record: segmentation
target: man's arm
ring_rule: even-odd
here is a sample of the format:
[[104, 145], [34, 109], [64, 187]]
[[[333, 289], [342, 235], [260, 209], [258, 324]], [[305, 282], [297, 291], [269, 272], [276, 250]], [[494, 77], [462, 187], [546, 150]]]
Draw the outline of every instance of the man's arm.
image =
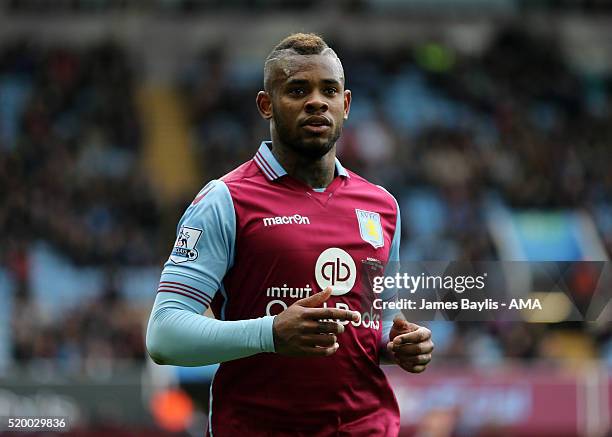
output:
[[277, 316], [267, 316], [255, 319], [235, 321], [224, 321], [212, 319], [198, 313], [204, 308], [199, 303], [190, 298], [163, 292], [158, 293], [148, 326], [146, 342], [149, 354], [157, 364], [168, 364], [186, 366], [200, 366], [242, 358], [262, 352], [275, 352], [290, 356], [328, 356], [334, 354], [339, 346], [337, 336], [345, 331], [341, 321], [359, 321], [359, 313], [333, 308], [319, 308], [331, 295], [332, 290], [329, 286], [323, 291], [296, 302]]
[[155, 302], [149, 319], [146, 342], [148, 352], [156, 363], [189, 366], [199, 366], [241, 358], [263, 352], [276, 352], [293, 356], [322, 356], [334, 354], [338, 347], [337, 337], [344, 329], [339, 322], [321, 322], [326, 319], [349, 320], [356, 321], [356, 313], [336, 309], [318, 308], [331, 294], [331, 288], [295, 303], [279, 315], [239, 321], [216, 320], [202, 315], [222, 285], [223, 278], [233, 263], [236, 224], [232, 199], [227, 187], [222, 181], [213, 181], [200, 192], [179, 223], [175, 245], [162, 273]]
[[228, 188], [222, 181], [212, 181], [203, 188], [185, 212], [177, 227], [176, 240], [170, 256], [163, 269], [155, 301], [148, 324], [146, 343], [148, 352], [156, 363], [190, 366], [211, 364], [252, 355], [256, 353], [274, 351], [273, 333], [272, 329], [273, 317], [264, 317], [256, 319], [239, 321], [226, 321], [213, 319], [202, 315], [222, 285], [223, 278], [233, 263], [235, 240], [236, 221], [232, 198]]
[[[383, 310], [382, 334], [380, 345], [380, 362], [384, 364], [395, 363], [410, 373], [419, 373], [425, 370], [427, 365], [431, 360], [431, 355], [434, 345], [431, 339], [431, 331], [427, 328], [406, 321], [400, 310]], [[401, 235], [401, 222], [399, 206], [396, 200], [397, 212], [396, 228], [392, 243], [389, 260], [385, 274], [394, 275], [399, 272], [399, 250]], [[380, 297], [385, 301], [397, 300], [398, 296], [397, 289], [384, 291]]]
[[267, 316], [255, 319], [236, 321], [221, 321], [201, 315], [205, 308], [190, 298], [167, 292], [160, 292], [157, 296], [148, 324], [146, 340], [147, 349], [152, 359], [158, 364], [170, 364], [184, 366], [201, 366], [241, 358], [263, 352], [275, 352], [272, 325], [275, 316]]
[[[381, 364], [391, 364], [395, 363], [393, 355], [387, 348], [393, 323], [394, 318], [402, 315], [401, 311], [396, 309], [392, 309], [384, 308], [382, 315], [382, 328], [381, 339], [379, 344], [380, 358]], [[395, 230], [391, 245], [389, 258], [385, 272], [385, 276], [392, 276], [399, 271], [401, 231], [401, 219], [399, 205], [395, 199], [397, 213]], [[390, 290], [384, 290], [379, 297], [383, 302], [397, 301], [398, 295], [397, 288]]]

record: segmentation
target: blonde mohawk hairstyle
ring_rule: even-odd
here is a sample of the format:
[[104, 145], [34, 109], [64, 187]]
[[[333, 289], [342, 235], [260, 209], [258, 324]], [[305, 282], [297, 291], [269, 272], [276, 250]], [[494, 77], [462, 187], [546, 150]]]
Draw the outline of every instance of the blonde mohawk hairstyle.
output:
[[320, 36], [313, 33], [295, 33], [284, 38], [273, 50], [268, 57], [267, 60], [273, 58], [274, 53], [283, 50], [290, 49], [294, 50], [296, 54], [305, 55], [311, 55], [320, 54], [325, 49], [329, 47]]
[[319, 35], [312, 33], [295, 33], [288, 36], [278, 43], [266, 58], [264, 66], [264, 89], [269, 92], [271, 91], [270, 72], [273, 64], [277, 61], [285, 57], [295, 55], [310, 55], [329, 54], [336, 58], [341, 65], [340, 61], [335, 53]]

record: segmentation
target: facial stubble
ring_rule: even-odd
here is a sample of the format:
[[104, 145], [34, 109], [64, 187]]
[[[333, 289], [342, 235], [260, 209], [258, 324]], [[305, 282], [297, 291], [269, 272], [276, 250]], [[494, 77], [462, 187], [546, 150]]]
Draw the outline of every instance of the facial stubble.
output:
[[[290, 130], [282, 118], [277, 113], [273, 113], [273, 117], [276, 133], [280, 142], [285, 146], [292, 150], [301, 156], [311, 159], [319, 159], [327, 154], [333, 147], [342, 134], [342, 124], [336, 125], [333, 126], [333, 132], [329, 140], [325, 143], [318, 145], [306, 143], [308, 140], [298, 134], [292, 135]], [[312, 138], [317, 139], [314, 135]]]

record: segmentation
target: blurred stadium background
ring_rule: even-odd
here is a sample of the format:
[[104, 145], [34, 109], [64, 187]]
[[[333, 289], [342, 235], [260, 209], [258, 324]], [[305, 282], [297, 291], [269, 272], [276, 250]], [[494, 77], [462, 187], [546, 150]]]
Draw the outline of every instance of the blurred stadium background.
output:
[[[608, 260], [612, 250], [612, 4], [607, 0], [347, 0], [343, 1], [215, 0], [9, 0], [0, 4], [0, 296], [0, 416], [68, 415], [75, 435], [201, 435], [206, 425], [208, 383], [215, 367], [188, 369], [154, 366], [145, 355], [143, 336], [162, 264], [169, 254], [179, 216], [202, 185], [248, 159], [269, 131], [256, 112], [254, 98], [262, 83], [262, 61], [275, 42], [293, 31], [320, 31], [342, 58], [355, 101], [338, 150], [345, 166], [392, 190], [403, 212], [402, 260]], [[559, 324], [431, 322], [437, 349], [431, 368], [419, 377], [388, 371], [402, 409], [402, 435], [428, 436], [475, 435], [602, 436], [612, 434], [612, 308], [609, 304], [597, 322], [565, 322], [563, 310], [551, 316]], [[576, 278], [589, 294], [589, 272]]]

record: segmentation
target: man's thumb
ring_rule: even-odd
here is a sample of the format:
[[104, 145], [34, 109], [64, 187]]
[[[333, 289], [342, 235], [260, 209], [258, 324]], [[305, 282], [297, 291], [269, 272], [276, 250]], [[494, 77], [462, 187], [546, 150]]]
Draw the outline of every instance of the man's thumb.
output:
[[392, 327], [390, 332], [390, 336], [391, 340], [397, 335], [414, 331], [419, 327], [414, 324], [409, 322], [400, 316], [399, 315], [394, 318]]
[[399, 316], [396, 316], [393, 320], [393, 327], [399, 330], [406, 329], [409, 327], [408, 323], [406, 320]]
[[329, 286], [322, 291], [305, 298], [299, 300], [294, 304], [303, 307], [309, 307], [314, 308], [318, 307], [324, 303], [330, 297], [333, 289]]
[[396, 316], [393, 320], [393, 324], [389, 333], [389, 341], [393, 341], [396, 336], [406, 332], [407, 330], [408, 332], [408, 324], [406, 320], [405, 320], [400, 316]]

